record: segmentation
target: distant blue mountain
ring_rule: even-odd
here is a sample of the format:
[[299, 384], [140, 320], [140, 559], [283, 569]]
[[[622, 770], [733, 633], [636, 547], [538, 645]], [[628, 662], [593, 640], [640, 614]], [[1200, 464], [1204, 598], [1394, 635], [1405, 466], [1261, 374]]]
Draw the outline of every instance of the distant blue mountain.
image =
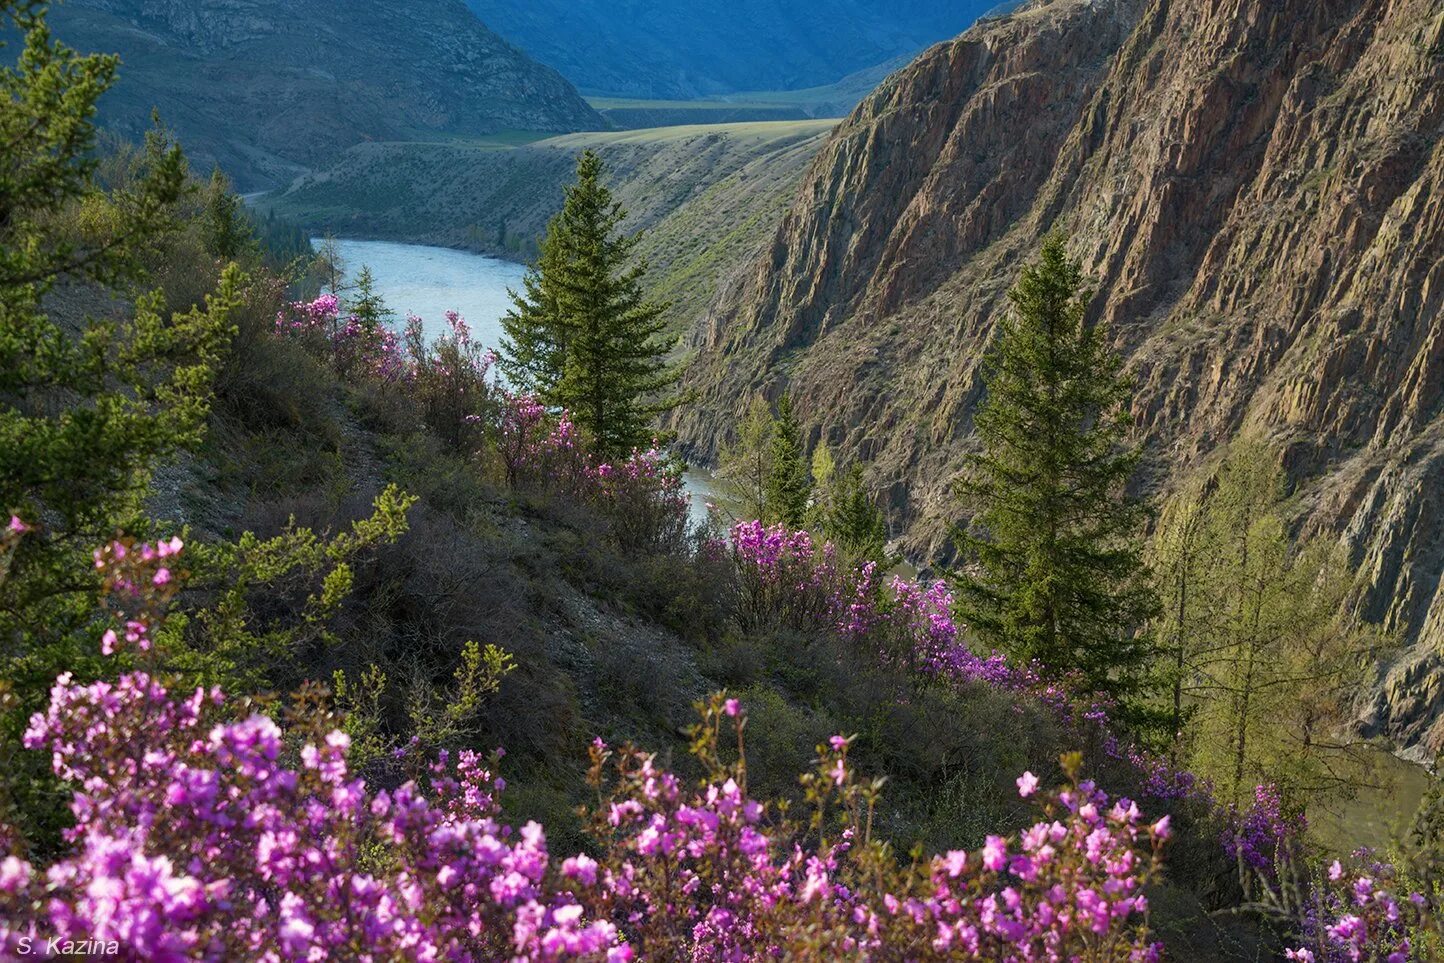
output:
[[465, 0], [485, 24], [530, 55], [555, 68], [586, 93], [624, 97], [682, 99], [757, 90], [789, 90], [826, 85], [862, 69], [872, 67], [956, 35], [999, 4], [997, 0]]

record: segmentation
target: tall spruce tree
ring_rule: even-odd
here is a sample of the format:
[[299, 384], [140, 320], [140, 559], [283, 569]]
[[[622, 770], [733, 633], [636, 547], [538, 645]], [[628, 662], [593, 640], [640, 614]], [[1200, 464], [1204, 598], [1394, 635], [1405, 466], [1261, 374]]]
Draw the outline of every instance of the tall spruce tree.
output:
[[651, 441], [654, 416], [678, 404], [669, 394], [681, 375], [665, 358], [674, 343], [664, 336], [666, 305], [646, 300], [641, 286], [646, 266], [634, 257], [638, 236], [620, 233], [626, 213], [602, 183], [604, 166], [599, 156], [588, 149], [578, 159], [575, 184], [567, 189], [562, 211], [551, 222], [536, 266], [527, 278], [524, 292], [513, 294], [514, 308], [503, 320], [502, 366], [515, 383], [535, 393], [545, 404], [568, 409], [595, 449], [605, 457], [620, 456]]
[[780, 398], [771, 440], [771, 455], [767, 479], [767, 499], [771, 520], [783, 523], [794, 529], [802, 527], [806, 523], [812, 487], [800, 427], [795, 417], [790, 398], [785, 394]]
[[392, 322], [395, 317], [395, 311], [390, 308], [377, 290], [373, 273], [368, 265], [363, 265], [355, 283], [356, 293], [349, 301], [350, 312], [368, 329], [376, 330]]
[[986, 397], [975, 420], [983, 451], [972, 457], [960, 489], [974, 513], [971, 527], [960, 535], [960, 547], [971, 564], [956, 577], [966, 618], [987, 643], [1056, 671], [1079, 673], [1091, 690], [1129, 699], [1143, 687], [1150, 648], [1140, 630], [1157, 606], [1140, 554], [1147, 507], [1125, 492], [1141, 453], [1128, 444], [1130, 383], [1120, 374], [1121, 360], [1108, 346], [1102, 330], [1084, 319], [1090, 295], [1079, 263], [1066, 256], [1064, 239], [1055, 233], [1044, 241], [1039, 262], [1026, 268], [1010, 296], [1014, 310], [1003, 322], [986, 368]]

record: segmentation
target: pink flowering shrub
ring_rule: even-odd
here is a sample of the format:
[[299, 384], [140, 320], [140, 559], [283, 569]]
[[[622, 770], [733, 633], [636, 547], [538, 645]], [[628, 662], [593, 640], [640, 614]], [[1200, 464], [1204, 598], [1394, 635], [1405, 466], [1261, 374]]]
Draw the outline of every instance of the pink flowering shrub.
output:
[[384, 325], [368, 324], [355, 316], [342, 317], [339, 302], [333, 294], [323, 294], [312, 301], [287, 304], [276, 316], [276, 330], [282, 336], [300, 341], [314, 353], [328, 358], [337, 372], [344, 377], [368, 376], [392, 382], [403, 377], [406, 371], [401, 342], [395, 331]]
[[689, 526], [688, 501], [679, 467], [657, 448], [634, 452], [626, 459], [617, 463], [596, 460], [586, 449], [566, 411], [554, 415], [532, 397], [503, 391], [496, 449], [509, 485], [520, 490], [561, 494], [590, 503], [608, 522], [611, 533], [623, 550], [675, 554], [686, 550]]
[[1306, 963], [1400, 963], [1433, 958], [1443, 948], [1439, 909], [1419, 892], [1402, 895], [1393, 865], [1375, 860], [1368, 851], [1359, 851], [1346, 863], [1335, 859], [1321, 879], [1312, 879], [1305, 885], [1279, 886], [1269, 895], [1276, 901], [1298, 900], [1290, 915], [1302, 922], [1300, 942], [1286, 952], [1287, 959]]
[[565, 413], [555, 417], [533, 396], [512, 393], [503, 389], [497, 443], [497, 450], [503, 466], [507, 483], [511, 488], [532, 491], [557, 491], [570, 494], [580, 491], [588, 469], [588, 459], [575, 426]]
[[[715, 699], [705, 708], [694, 746], [708, 776], [692, 789], [640, 751], [594, 745], [591, 779], [604, 799], [591, 818], [597, 853], [554, 860], [535, 822], [514, 831], [497, 820], [501, 783], [473, 752], [435, 762], [426, 791], [415, 783], [375, 792], [349, 772], [347, 736], [312, 723], [291, 739], [269, 718], [229, 704], [216, 689], [174, 697], [154, 677], [135, 671], [112, 683], [77, 686], [66, 675], [57, 680], [49, 709], [32, 720], [25, 743], [51, 754], [56, 773], [74, 787], [71, 851], [42, 871], [14, 854], [0, 860], [0, 944], [13, 954], [24, 937], [114, 942], [127, 959], [163, 959], [739, 960], [907, 955], [911, 959], [1154, 960], [1142, 890], [1156, 871], [1168, 824], [1146, 825], [1131, 802], [1112, 802], [1086, 781], [1043, 799], [1043, 818], [1017, 838], [990, 837], [983, 849], [903, 865], [868, 835], [877, 784], [858, 782], [847, 762], [848, 740], [835, 737], [807, 782], [816, 813], [805, 833], [745, 794], [744, 720], [734, 700]], [[722, 763], [717, 741], [723, 719], [731, 720], [739, 743], [735, 762]], [[1037, 781], [1024, 774], [1019, 792], [1032, 796]]]
[[867, 618], [864, 610], [852, 611], [851, 606], [859, 603], [870, 610], [872, 605], [870, 594], [857, 578], [849, 578], [839, 566], [835, 549], [828, 543], [819, 548], [810, 532], [805, 530], [791, 531], [784, 525], [765, 526], [761, 521], [739, 522], [730, 531], [730, 546], [739, 571], [738, 620], [744, 633], [779, 625], [801, 630], [823, 627], [834, 628]]
[[421, 405], [426, 424], [453, 451], [476, 451], [483, 447], [485, 436], [499, 418], [499, 389], [488, 381], [498, 356], [474, 341], [466, 321], [454, 310], [445, 315], [449, 332], [428, 344], [425, 339], [422, 320], [414, 315], [408, 316], [404, 336], [406, 355], [404, 375], [413, 395]]
[[[849, 740], [839, 736], [819, 748], [818, 770], [803, 778], [813, 813], [806, 826], [797, 826], [748, 796], [743, 717], [735, 701], [718, 696], [705, 706], [692, 746], [708, 773], [694, 788], [656, 767], [654, 757], [627, 748], [616, 754], [600, 743], [593, 747], [591, 781], [610, 791], [592, 817], [592, 833], [604, 843], [601, 862], [572, 867], [570, 875], [593, 886], [583, 898], [620, 925], [646, 959], [741, 960], [780, 959], [1039, 960], [1152, 960], [1159, 951], [1147, 938], [1145, 886], [1157, 871], [1168, 821], [1148, 826], [1130, 801], [1112, 802], [1089, 782], [1077, 782], [1058, 794], [1038, 794], [1043, 818], [1016, 837], [991, 836], [979, 852], [959, 851], [904, 864], [870, 832], [881, 783], [859, 780], [848, 763]], [[718, 745], [726, 728], [736, 735], [735, 761], [723, 762]], [[1024, 797], [1037, 793], [1037, 781], [1027, 773], [1017, 781]], [[1064, 763], [1076, 776], [1076, 757]]]
[[685, 490], [680, 467], [655, 447], [646, 451], [636, 450], [625, 460], [618, 463], [600, 462], [586, 468], [585, 494], [609, 521], [611, 533], [623, 550], [678, 554], [686, 550], [689, 527], [689, 497]]

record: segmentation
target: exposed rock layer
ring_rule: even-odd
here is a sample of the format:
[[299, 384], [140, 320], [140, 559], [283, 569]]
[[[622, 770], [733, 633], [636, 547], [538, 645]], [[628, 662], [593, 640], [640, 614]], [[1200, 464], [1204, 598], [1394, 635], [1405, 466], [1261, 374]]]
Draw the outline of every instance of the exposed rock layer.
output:
[[222, 162], [246, 187], [289, 181], [299, 169], [313, 167], [342, 149], [365, 140], [397, 140], [441, 134], [474, 136], [506, 130], [569, 131], [602, 127], [602, 121], [559, 74], [529, 59], [487, 28], [458, 0], [157, 0], [70, 0], [51, 9], [55, 35], [76, 48], [121, 54], [123, 62], [119, 83], [102, 103], [102, 121], [132, 137], [144, 131], [155, 106], [196, 159]]
[[1139, 381], [1134, 413], [1148, 445], [1153, 486], [1164, 491], [1242, 431], [1262, 431], [1278, 443], [1300, 493], [1300, 525], [1340, 535], [1369, 582], [1357, 605], [1407, 643], [1362, 721], [1423, 755], [1444, 744], [1444, 593], [1444, 418], [1444, 7], [1427, 0], [1050, 0], [934, 48], [867, 99], [820, 153], [769, 249], [734, 296], [697, 333], [694, 378], [705, 400], [677, 426], [699, 452], [713, 452], [748, 394], [788, 388], [813, 434], [874, 463], [871, 476], [914, 553], [936, 556], [959, 510], [949, 491], [971, 441], [972, 412], [981, 392], [979, 363], [1017, 271], [1049, 229], [1062, 227], [1099, 286], [1092, 313], [1110, 327]]

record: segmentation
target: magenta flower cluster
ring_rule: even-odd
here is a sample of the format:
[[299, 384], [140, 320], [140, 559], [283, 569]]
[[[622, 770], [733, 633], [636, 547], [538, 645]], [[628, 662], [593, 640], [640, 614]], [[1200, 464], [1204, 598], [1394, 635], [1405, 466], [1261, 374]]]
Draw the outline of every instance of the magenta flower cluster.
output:
[[1287, 959], [1301, 963], [1359, 963], [1366, 960], [1387, 963], [1411, 963], [1423, 949], [1415, 941], [1429, 923], [1430, 905], [1423, 895], [1416, 892], [1404, 897], [1398, 896], [1393, 866], [1375, 860], [1368, 851], [1359, 851], [1346, 864], [1336, 859], [1326, 872], [1326, 879], [1311, 892], [1304, 920], [1303, 944], [1286, 951]]
[[369, 790], [347, 768], [348, 737], [336, 731], [302, 745], [293, 765], [283, 732], [264, 714], [223, 722], [227, 707], [221, 692], [200, 690], [179, 700], [145, 672], [80, 687], [65, 675], [56, 680], [49, 710], [31, 720], [25, 745], [51, 753], [56, 774], [74, 787], [72, 852], [41, 873], [12, 855], [0, 871], [0, 946], [13, 950], [24, 936], [116, 942], [130, 959], [405, 959], [448, 960], [631, 958], [612, 923], [583, 920], [581, 909], [564, 890], [547, 884], [550, 861], [542, 828], [532, 823], [515, 832], [496, 822], [495, 782], [472, 754], [463, 753], [452, 775], [438, 764], [428, 793], [410, 782], [390, 792]]
[[276, 331], [284, 336], [298, 339], [327, 354], [338, 372], [344, 375], [367, 375], [390, 381], [404, 377], [407, 371], [401, 339], [394, 330], [383, 324], [370, 324], [355, 315], [342, 316], [340, 303], [334, 294], [323, 294], [312, 301], [287, 304], [278, 314], [275, 323]]

